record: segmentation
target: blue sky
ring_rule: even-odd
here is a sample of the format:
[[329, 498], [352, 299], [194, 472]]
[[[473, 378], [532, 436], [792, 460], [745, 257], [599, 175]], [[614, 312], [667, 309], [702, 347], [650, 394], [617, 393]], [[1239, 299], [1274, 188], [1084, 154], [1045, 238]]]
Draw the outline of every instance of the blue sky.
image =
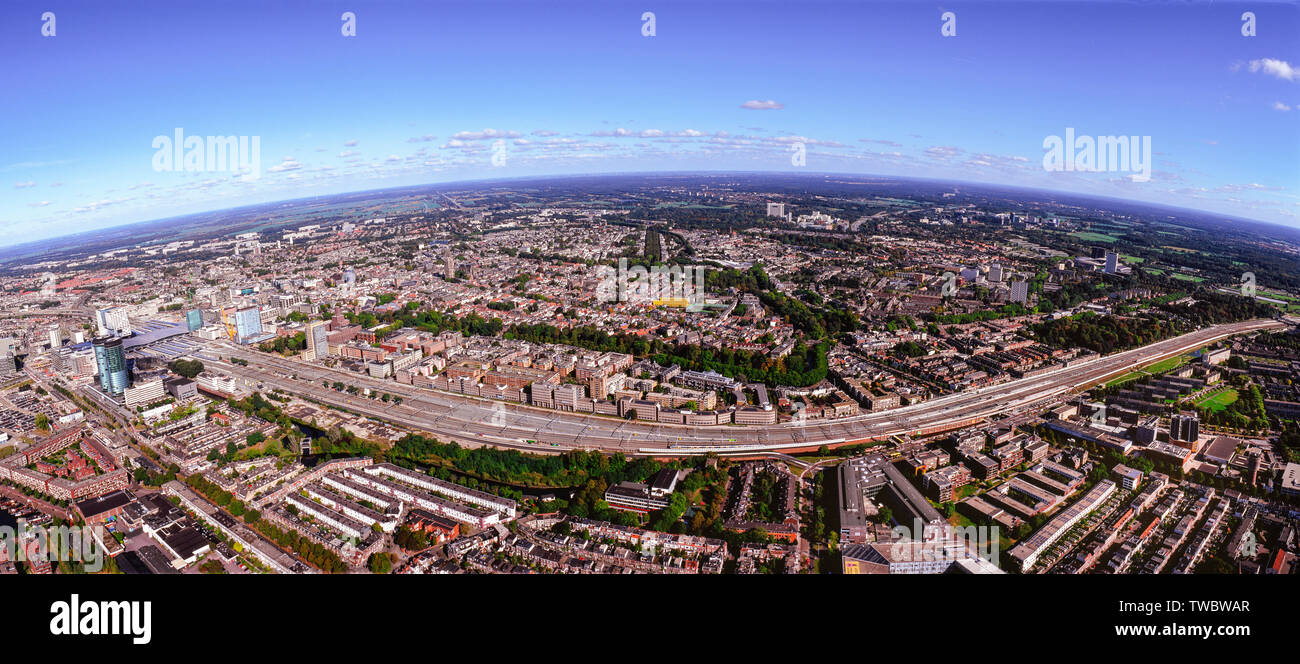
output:
[[[471, 2], [132, 3], [125, 8], [101, 2], [4, 3], [0, 8], [0, 47], [6, 98], [0, 108], [0, 246], [148, 219], [318, 194], [487, 177], [659, 170], [749, 170], [847, 172], [943, 178], [1019, 185], [1159, 202], [1300, 227], [1300, 12], [1294, 4], [969, 3], [564, 1], [549, 3], [478, 0]], [[1151, 135], [1154, 160], [1150, 182], [1135, 182], [1124, 172], [1047, 172], [1042, 141], [1069, 128], [1081, 135]], [[258, 136], [261, 177], [249, 181], [229, 172], [156, 171], [153, 140], [180, 127], [187, 135]], [[956, 13], [957, 35], [941, 36], [941, 13]], [[356, 13], [356, 37], [340, 35], [344, 11]], [[1241, 36], [1243, 11], [1256, 14], [1256, 37]], [[806, 167], [790, 164], [793, 143], [807, 146]], [[642, 36], [642, 13], [655, 13], [655, 37]], [[41, 36], [45, 11], [55, 14], [55, 37]], [[492, 164], [495, 140], [505, 141], [504, 164]]]

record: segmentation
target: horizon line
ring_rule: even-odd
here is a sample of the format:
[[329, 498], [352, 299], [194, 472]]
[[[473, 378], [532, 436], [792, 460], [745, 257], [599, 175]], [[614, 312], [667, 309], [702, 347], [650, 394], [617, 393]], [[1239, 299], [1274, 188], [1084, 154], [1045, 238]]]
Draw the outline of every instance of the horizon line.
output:
[[[483, 183], [589, 177], [610, 177], [694, 175], [716, 176], [727, 175], [770, 175], [796, 177], [840, 176], [882, 178], [896, 180], [910, 180], [1001, 188], [1124, 203], [1134, 205], [1203, 215], [1225, 220], [1236, 220], [1300, 232], [1300, 227], [1251, 217], [1230, 215], [1207, 210], [1110, 196], [1013, 184], [902, 175], [827, 171], [796, 172], [777, 170], [664, 170], [659, 171], [585, 172], [437, 181], [413, 184], [317, 194], [221, 208], [215, 208], [182, 214], [114, 224], [100, 228], [10, 244], [0, 243], [0, 253], [43, 244], [55, 243], [86, 235], [130, 228], [130, 227], [256, 207], [292, 203], [330, 197], [424, 187], [464, 185]], [[0, 264], [11, 260], [0, 256]]]

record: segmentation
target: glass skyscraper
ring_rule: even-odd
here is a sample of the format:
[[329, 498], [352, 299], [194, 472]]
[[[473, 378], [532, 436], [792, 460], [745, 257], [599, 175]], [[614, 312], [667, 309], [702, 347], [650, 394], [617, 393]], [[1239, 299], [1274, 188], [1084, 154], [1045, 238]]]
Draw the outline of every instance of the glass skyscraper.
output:
[[129, 385], [129, 377], [126, 360], [121, 338], [101, 336], [96, 338], [93, 343], [94, 354], [98, 369], [101, 388], [107, 394], [117, 395], [122, 394]]
[[307, 351], [307, 359], [324, 359], [328, 354], [328, 323], [321, 321], [309, 323], [306, 330]]
[[249, 307], [235, 311], [234, 319], [237, 343], [246, 343], [262, 334], [260, 311], [258, 307]]

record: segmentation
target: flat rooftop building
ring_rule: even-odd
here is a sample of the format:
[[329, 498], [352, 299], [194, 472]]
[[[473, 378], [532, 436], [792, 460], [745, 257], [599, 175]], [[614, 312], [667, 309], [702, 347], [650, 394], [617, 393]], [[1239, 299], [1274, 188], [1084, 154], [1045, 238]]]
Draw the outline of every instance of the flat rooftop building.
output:
[[869, 519], [877, 514], [874, 504], [875, 498], [888, 483], [883, 468], [888, 462], [883, 455], [869, 455], [850, 459], [840, 464], [839, 469], [841, 542], [866, 542], [873, 523]]

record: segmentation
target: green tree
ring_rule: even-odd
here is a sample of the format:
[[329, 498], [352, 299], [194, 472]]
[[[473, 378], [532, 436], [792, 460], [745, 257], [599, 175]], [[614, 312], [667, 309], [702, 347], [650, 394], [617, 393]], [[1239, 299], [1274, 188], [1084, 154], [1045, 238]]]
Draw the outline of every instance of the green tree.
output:
[[368, 561], [368, 566], [371, 572], [375, 574], [388, 574], [391, 570], [392, 562], [387, 553], [383, 552], [378, 552], [371, 555]]
[[205, 367], [201, 361], [197, 360], [188, 360], [178, 359], [169, 363], [168, 367], [173, 373], [191, 379], [203, 372]]

